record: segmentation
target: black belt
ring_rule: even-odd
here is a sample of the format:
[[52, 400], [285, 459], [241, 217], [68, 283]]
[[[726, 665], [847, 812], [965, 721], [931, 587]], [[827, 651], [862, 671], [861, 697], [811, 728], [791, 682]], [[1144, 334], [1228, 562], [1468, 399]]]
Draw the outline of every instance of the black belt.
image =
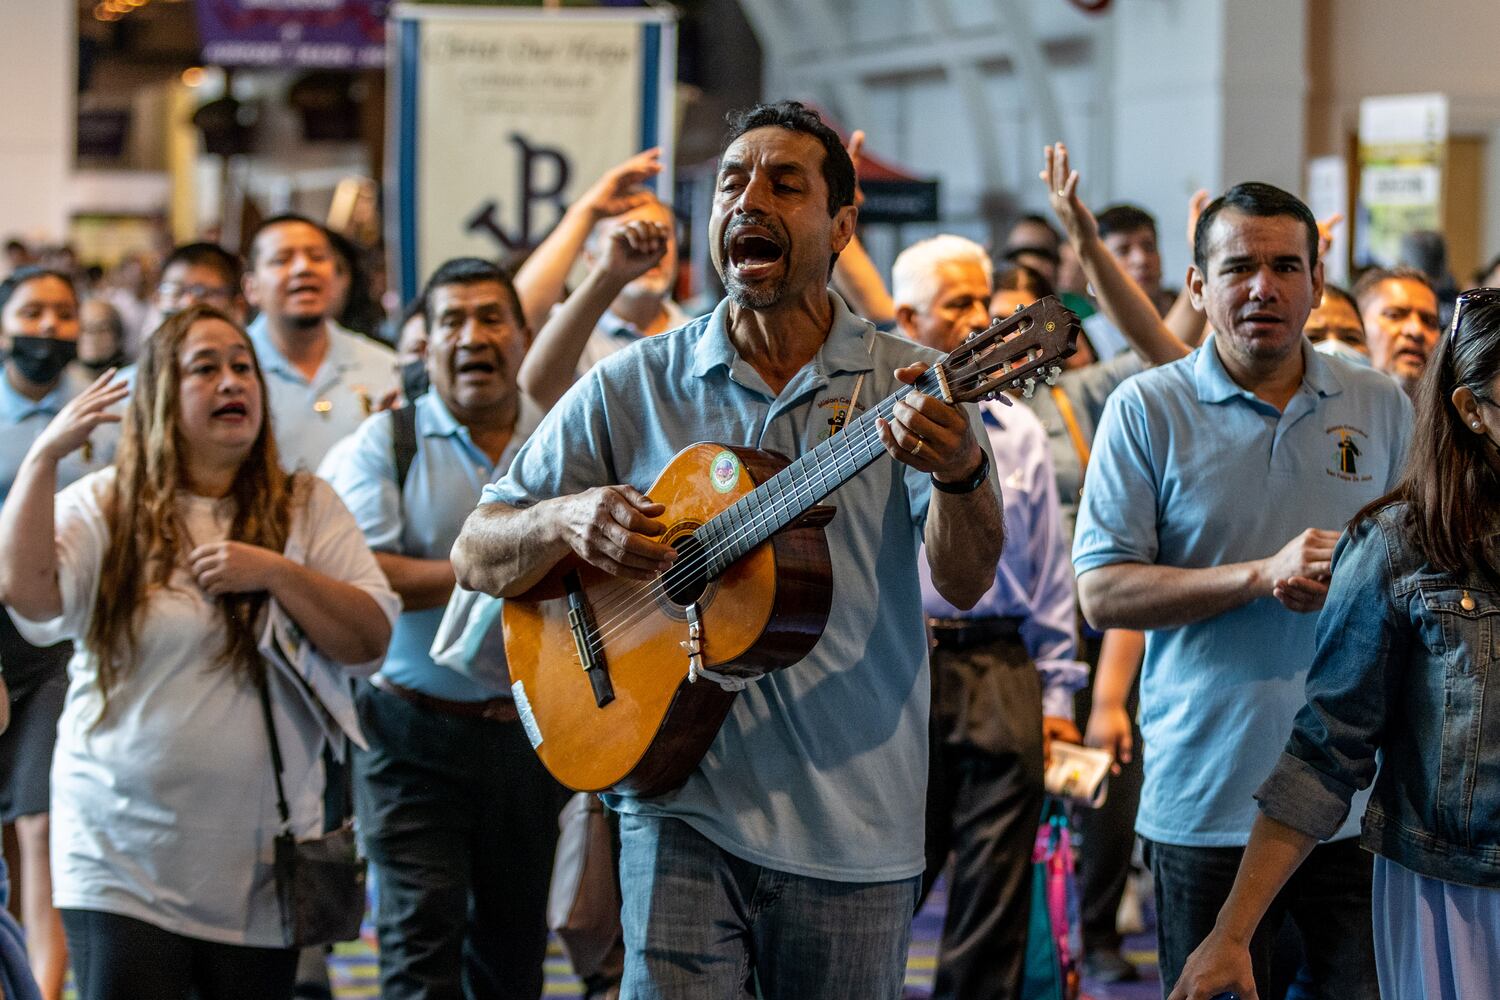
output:
[[519, 718], [514, 702], [508, 698], [497, 698], [473, 702], [461, 701], [439, 698], [401, 685], [378, 673], [370, 678], [372, 685], [415, 706], [444, 715], [497, 722], [514, 722]]
[[1000, 642], [1019, 642], [1021, 625], [1024, 619], [1017, 617], [996, 617], [992, 616], [961, 619], [929, 619], [929, 626], [936, 647], [947, 649], [963, 649]]

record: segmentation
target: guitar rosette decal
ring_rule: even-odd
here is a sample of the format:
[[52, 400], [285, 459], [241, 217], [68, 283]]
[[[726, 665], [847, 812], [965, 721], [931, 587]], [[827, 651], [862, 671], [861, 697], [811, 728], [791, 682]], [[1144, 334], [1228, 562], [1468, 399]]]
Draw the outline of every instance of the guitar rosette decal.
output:
[[734, 488], [739, 479], [740, 471], [740, 463], [737, 457], [731, 451], [725, 450], [715, 454], [710, 464], [710, 480], [715, 490], [721, 493], [728, 493]]

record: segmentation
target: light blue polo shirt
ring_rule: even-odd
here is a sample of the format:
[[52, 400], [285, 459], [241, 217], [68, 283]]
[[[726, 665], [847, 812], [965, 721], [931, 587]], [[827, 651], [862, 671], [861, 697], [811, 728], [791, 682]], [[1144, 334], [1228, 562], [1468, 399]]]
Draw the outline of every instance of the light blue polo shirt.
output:
[[273, 343], [264, 313], [249, 326], [247, 331], [268, 386], [268, 408], [282, 465], [289, 470], [300, 468], [315, 470], [333, 445], [359, 427], [389, 390], [399, 386], [393, 350], [328, 320], [329, 348], [314, 378], [309, 381]]
[[[387, 412], [370, 417], [328, 457], [318, 474], [330, 483], [351, 512], [372, 550], [428, 559], [447, 559], [466, 517], [473, 511], [486, 484], [503, 474], [541, 418], [541, 411], [524, 395], [513, 437], [498, 462], [493, 464], [435, 392], [427, 392], [416, 400], [417, 448], [400, 497], [397, 493], [392, 414]], [[476, 679], [433, 662], [429, 652], [446, 608], [403, 611], [396, 624], [381, 673], [401, 685], [440, 698], [459, 701], [479, 701], [509, 695], [509, 679], [503, 661], [483, 663], [484, 675]]]
[[[7, 497], [26, 454], [42, 432], [65, 404], [88, 387], [92, 380], [71, 369], [65, 369], [57, 385], [41, 400], [33, 400], [16, 390], [0, 365], [0, 501]], [[85, 475], [109, 465], [113, 460], [119, 436], [119, 423], [106, 423], [96, 428], [90, 435], [90, 447], [76, 450], [61, 460], [58, 467], [57, 487], [61, 489]], [[113, 410], [122, 413], [127, 403], [120, 403]]]
[[[869, 882], [907, 878], [922, 871], [929, 675], [917, 560], [929, 499], [929, 476], [882, 457], [826, 500], [838, 509], [827, 530], [832, 562], [833, 605], [827, 628], [807, 659], [753, 682], [742, 692], [698, 770], [676, 792], [650, 799], [611, 794], [608, 804], [625, 813], [679, 817], [730, 854], [778, 870], [831, 880]], [[605, 359], [571, 387], [523, 448], [505, 479], [485, 490], [484, 500], [521, 506], [607, 484], [629, 484], [646, 491], [677, 451], [694, 442], [709, 441], [771, 449], [795, 458], [825, 440], [862, 372], [866, 375], [855, 409], [870, 407], [898, 389], [893, 369], [936, 355], [900, 338], [878, 333], [830, 292], [834, 313], [829, 336], [816, 356], [777, 395], [735, 351], [725, 329], [728, 303], [674, 331], [640, 341]], [[971, 426], [981, 428], [978, 412], [970, 407]]]
[[[1362, 506], [1389, 491], [1401, 472], [1413, 422], [1412, 407], [1392, 380], [1374, 371], [1321, 355], [1303, 341], [1304, 380], [1282, 414], [1237, 385], [1226, 372], [1210, 336], [1192, 355], [1127, 380], [1108, 400], [1087, 473], [1072, 556], [1078, 575], [1100, 566], [1129, 562], [1199, 569], [1271, 556], [1306, 528], [1340, 530]], [[1183, 846], [1244, 846], [1257, 811], [1252, 794], [1274, 767], [1305, 699], [1304, 682], [1314, 654], [1315, 614], [1295, 614], [1269, 596], [1193, 625], [1149, 631], [1139, 694], [1145, 777], [1136, 830], [1151, 840]], [[1360, 796], [1338, 838], [1357, 835], [1364, 799]]]

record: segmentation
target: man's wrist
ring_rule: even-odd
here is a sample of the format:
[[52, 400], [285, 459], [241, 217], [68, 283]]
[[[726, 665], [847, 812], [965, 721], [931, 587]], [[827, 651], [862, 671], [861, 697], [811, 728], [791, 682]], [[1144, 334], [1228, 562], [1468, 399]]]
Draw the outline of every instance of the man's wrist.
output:
[[979, 488], [987, 480], [989, 469], [989, 457], [983, 450], [976, 448], [979, 452], [978, 461], [969, 467], [969, 471], [950, 479], [933, 472], [931, 479], [935, 487], [943, 492], [958, 494], [970, 493]]

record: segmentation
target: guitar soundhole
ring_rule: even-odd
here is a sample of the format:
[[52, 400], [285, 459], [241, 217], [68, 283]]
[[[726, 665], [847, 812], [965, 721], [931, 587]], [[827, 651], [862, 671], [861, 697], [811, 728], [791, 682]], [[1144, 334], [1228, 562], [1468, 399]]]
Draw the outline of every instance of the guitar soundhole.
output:
[[679, 554], [676, 561], [663, 577], [664, 590], [668, 599], [678, 606], [685, 607], [701, 599], [707, 588], [708, 581], [704, 572], [705, 566], [701, 557], [702, 545], [694, 535], [686, 534], [671, 543]]

